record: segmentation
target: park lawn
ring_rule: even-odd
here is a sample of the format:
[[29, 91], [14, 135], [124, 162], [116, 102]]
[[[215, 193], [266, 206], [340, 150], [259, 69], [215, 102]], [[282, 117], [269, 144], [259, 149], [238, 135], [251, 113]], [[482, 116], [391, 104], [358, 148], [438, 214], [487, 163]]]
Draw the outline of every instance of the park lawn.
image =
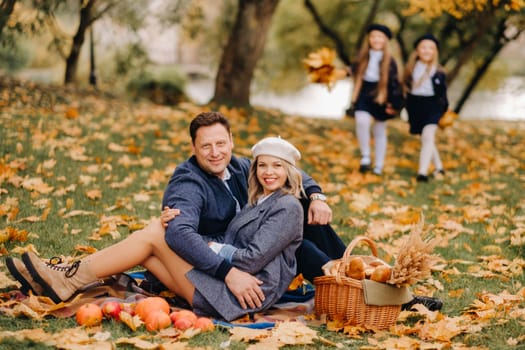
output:
[[[436, 320], [425, 322], [425, 315], [413, 316], [399, 324], [413, 330], [423, 322], [426, 328], [409, 336], [399, 330], [375, 335], [371, 331], [352, 338], [343, 332], [328, 331], [325, 324], [314, 328], [325, 338], [350, 349], [388, 348], [391, 343], [419, 346], [507, 349], [525, 348], [525, 252], [525, 127], [524, 122], [461, 121], [438, 134], [437, 142], [447, 171], [445, 178], [415, 183], [419, 146], [418, 138], [408, 134], [406, 121], [398, 119], [389, 122], [389, 145], [384, 176], [362, 175], [357, 172], [359, 160], [353, 120], [323, 120], [302, 118], [260, 108], [246, 110], [219, 106], [232, 122], [236, 154], [249, 156], [251, 146], [262, 137], [279, 135], [295, 144], [302, 152], [301, 166], [321, 184], [327, 194], [334, 213], [333, 225], [347, 244], [357, 235], [367, 235], [376, 242], [382, 258], [393, 263], [395, 248], [419, 218], [424, 217], [424, 229], [440, 241], [435, 251], [442, 259], [431, 279], [413, 286], [414, 292], [439, 297], [445, 303]], [[190, 155], [188, 123], [197, 113], [212, 108], [188, 103], [170, 107], [128, 101], [88, 91], [64, 91], [57, 88], [22, 84], [3, 89], [0, 110], [0, 254], [17, 256], [32, 245], [43, 258], [58, 255], [81, 256], [94, 249], [100, 249], [124, 237], [158, 215], [163, 191], [174, 168]], [[0, 329], [12, 331], [43, 328], [50, 334], [76, 327], [74, 319], [10, 317], [0, 311]], [[220, 328], [213, 332], [198, 335], [188, 340], [191, 346], [217, 348], [230, 338], [227, 330]], [[103, 331], [110, 332], [110, 340], [148, 334], [145, 330], [133, 332], [120, 323], [104, 321]], [[0, 348], [50, 348], [43, 343], [0, 336]], [[286, 348], [330, 349], [334, 347], [317, 339], [311, 346], [295, 345]], [[13, 282], [0, 277], [3, 293], [14, 289]], [[232, 341], [230, 349], [244, 349], [248, 344]], [[2, 259], [0, 276], [9, 277]], [[459, 318], [470, 320], [460, 327], [453, 321]], [[117, 348], [134, 348], [128, 344]], [[365, 248], [358, 253], [368, 254]]]

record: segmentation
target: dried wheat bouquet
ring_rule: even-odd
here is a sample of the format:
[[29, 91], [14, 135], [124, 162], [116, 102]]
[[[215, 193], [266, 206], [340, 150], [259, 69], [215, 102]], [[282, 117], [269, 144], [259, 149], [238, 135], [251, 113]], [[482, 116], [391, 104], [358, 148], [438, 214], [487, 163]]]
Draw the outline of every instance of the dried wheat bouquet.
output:
[[437, 239], [428, 239], [424, 240], [422, 231], [423, 219], [419, 224], [412, 229], [407, 239], [400, 249], [393, 268], [391, 278], [386, 282], [401, 287], [409, 286], [426, 279], [431, 276], [431, 269], [438, 262], [438, 257], [432, 254], [433, 250], [437, 243]]

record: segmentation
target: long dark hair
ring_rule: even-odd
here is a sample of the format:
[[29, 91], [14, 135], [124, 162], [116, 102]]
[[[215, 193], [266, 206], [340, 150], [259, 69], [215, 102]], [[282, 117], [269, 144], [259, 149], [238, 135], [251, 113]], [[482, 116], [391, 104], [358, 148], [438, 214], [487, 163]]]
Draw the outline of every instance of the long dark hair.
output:
[[[388, 84], [390, 64], [392, 59], [388, 40], [383, 47], [383, 56], [380, 65], [380, 76], [375, 94], [375, 101], [379, 104], [383, 104], [387, 102], [388, 94], [388, 90], [387, 88]], [[357, 59], [357, 66], [356, 73], [354, 76], [354, 85], [352, 97], [352, 102], [356, 101], [361, 89], [363, 79], [369, 60], [369, 54], [370, 46], [368, 36], [362, 46]]]

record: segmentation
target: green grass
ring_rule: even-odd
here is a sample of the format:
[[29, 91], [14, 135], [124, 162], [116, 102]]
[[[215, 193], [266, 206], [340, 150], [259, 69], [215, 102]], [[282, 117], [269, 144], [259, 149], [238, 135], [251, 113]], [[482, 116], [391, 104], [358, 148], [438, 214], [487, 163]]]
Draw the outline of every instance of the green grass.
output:
[[[345, 242], [350, 242], [355, 235], [370, 234], [367, 224], [383, 220], [395, 220], [396, 214], [407, 209], [423, 211], [426, 225], [435, 236], [450, 238], [447, 244], [435, 250], [447, 263], [446, 269], [458, 268], [462, 275], [452, 275], [435, 272], [433, 278], [444, 286], [441, 291], [425, 283], [415, 287], [425, 287], [444, 301], [443, 314], [450, 317], [461, 315], [482, 292], [500, 293], [505, 290], [515, 295], [525, 284], [523, 273], [502, 278], [501, 272], [492, 271], [496, 277], [485, 279], [473, 275], [468, 268], [475, 266], [487, 270], [481, 258], [496, 254], [510, 261], [523, 259], [524, 245], [510, 245], [510, 233], [524, 224], [525, 208], [525, 136], [523, 122], [462, 122], [438, 135], [438, 146], [448, 172], [445, 180], [419, 184], [414, 181], [419, 149], [418, 140], [407, 133], [407, 126], [401, 119], [390, 122], [387, 161], [384, 178], [364, 177], [357, 173], [358, 153], [353, 120], [316, 120], [283, 115], [275, 111], [230, 109], [225, 112], [231, 118], [237, 154], [249, 155], [249, 149], [257, 139], [267, 135], [280, 135], [296, 144], [303, 154], [301, 166], [317, 180], [331, 197], [334, 214], [333, 224]], [[118, 227], [122, 238], [131, 232], [130, 226], [141, 223], [159, 214], [162, 193], [175, 166], [190, 155], [187, 125], [200, 108], [187, 104], [172, 108], [125, 102], [113, 99], [104, 100], [88, 94], [58, 94], [52, 107], [39, 105], [39, 89], [22, 88], [3, 90], [11, 102], [0, 109], [0, 167], [12, 169], [17, 177], [0, 176], [0, 207], [17, 198], [19, 211], [16, 219], [10, 221], [0, 210], [0, 228], [12, 227], [31, 232], [27, 242], [5, 242], [1, 247], [4, 254], [9, 254], [15, 247], [33, 244], [42, 256], [77, 255], [75, 245], [89, 245], [100, 249], [114, 242], [110, 235], [96, 242], [88, 239], [99, 227], [102, 216], [128, 215], [128, 226]], [[452, 340], [469, 346], [496, 349], [524, 348], [524, 340], [513, 346], [507, 345], [507, 339], [523, 336], [525, 320], [506, 315], [478, 333], [459, 335]], [[0, 330], [43, 328], [51, 332], [76, 326], [74, 320], [47, 318], [43, 322], [0, 315]], [[200, 335], [188, 341], [190, 345], [217, 348], [230, 337], [224, 329], [218, 329], [212, 333]], [[366, 339], [354, 340], [321, 327], [319, 331], [323, 337], [343, 344], [351, 350], [367, 344]], [[22, 188], [20, 181], [38, 177], [54, 189], [47, 194]], [[2, 338], [0, 348], [49, 349], [45, 345]], [[121, 324], [105, 322], [102, 328], [112, 333], [112, 338], [137, 336]], [[372, 204], [367, 210], [356, 210], [352, 204], [356, 194], [368, 194]], [[441, 226], [447, 219], [462, 225], [467, 229], [454, 236]], [[47, 204], [41, 200], [49, 201], [51, 209], [45, 221], [29, 222], [22, 218], [42, 215]], [[378, 243], [388, 245], [403, 235], [399, 231], [380, 239]], [[71, 119], [65, 117], [66, 108], [77, 105], [79, 117]], [[471, 218], [467, 215], [469, 208], [487, 212], [486, 216]], [[84, 210], [95, 214], [63, 218], [73, 210]], [[102, 198], [93, 200], [86, 196], [87, 191], [101, 190]], [[318, 343], [311, 346], [285, 348], [330, 349], [329, 345]], [[230, 349], [245, 349], [247, 344], [232, 342]], [[464, 290], [460, 296], [451, 297], [448, 291]], [[111, 143], [123, 147], [123, 151], [110, 150]], [[138, 194], [150, 195], [147, 201], [136, 199]], [[366, 225], [353, 225], [354, 220], [362, 220]]]

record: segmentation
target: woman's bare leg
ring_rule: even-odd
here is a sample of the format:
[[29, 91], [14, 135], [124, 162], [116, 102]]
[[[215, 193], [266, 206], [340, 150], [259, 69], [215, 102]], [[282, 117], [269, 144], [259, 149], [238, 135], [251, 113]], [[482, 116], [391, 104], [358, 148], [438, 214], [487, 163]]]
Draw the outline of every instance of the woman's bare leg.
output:
[[161, 261], [161, 260], [154, 256], [151, 257], [142, 265], [152, 273], [170, 290], [176, 294], [184, 298], [188, 303], [192, 304], [193, 296], [195, 289], [192, 283], [186, 278], [185, 274], [193, 267], [174, 253], [173, 261], [171, 266], [174, 271], [170, 271]]
[[193, 267], [177, 255], [167, 244], [164, 238], [165, 230], [159, 220], [155, 220], [143, 229], [135, 232], [123, 240], [115, 244], [101, 250], [93, 254], [88, 257], [91, 271], [99, 278], [101, 278], [126, 271], [136, 266], [141, 265], [149, 270], [164, 284], [171, 290], [184, 298], [191, 303], [194, 291], [194, 287], [185, 275]]
[[90, 268], [95, 275], [100, 278], [123, 272], [138, 265], [142, 265], [153, 253], [153, 241], [157, 239], [164, 239], [164, 229], [158, 220], [154, 220], [144, 228], [133, 233], [125, 239], [110, 246], [98, 251], [86, 258], [90, 263]]

